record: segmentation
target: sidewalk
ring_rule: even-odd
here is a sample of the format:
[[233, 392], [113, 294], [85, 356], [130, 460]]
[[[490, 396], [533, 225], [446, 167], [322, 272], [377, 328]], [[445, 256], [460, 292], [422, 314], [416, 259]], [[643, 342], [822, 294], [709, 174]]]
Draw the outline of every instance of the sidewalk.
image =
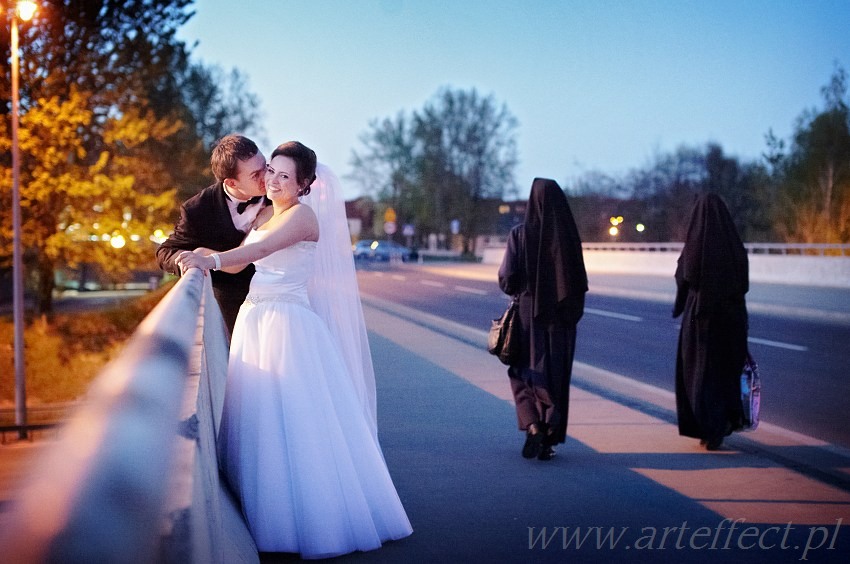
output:
[[378, 381], [379, 435], [394, 480], [415, 530], [410, 538], [386, 544], [380, 551], [343, 556], [337, 562], [611, 562], [848, 562], [850, 551], [850, 453], [808, 438], [766, 425], [752, 433], [734, 435], [723, 450], [712, 453], [701, 449], [695, 440], [679, 437], [671, 417], [672, 397], [660, 391], [581, 364], [575, 366], [567, 440], [551, 463], [524, 459], [519, 455], [524, 436], [517, 430], [505, 368], [483, 349], [484, 333], [366, 296], [364, 302]]

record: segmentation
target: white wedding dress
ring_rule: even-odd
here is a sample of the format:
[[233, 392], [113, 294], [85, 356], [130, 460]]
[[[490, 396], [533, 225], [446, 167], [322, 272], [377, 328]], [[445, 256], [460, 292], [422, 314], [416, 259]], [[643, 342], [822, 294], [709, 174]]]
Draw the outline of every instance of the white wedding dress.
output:
[[[369, 423], [338, 346], [326, 323], [312, 310], [307, 289], [318, 243], [303, 241], [256, 261], [249, 295], [239, 312], [233, 334], [224, 404], [218, 440], [219, 464], [238, 498], [258, 551], [300, 553], [303, 558], [321, 558], [380, 548], [382, 541], [404, 538], [413, 532], [390, 476], [373, 428]], [[245, 244], [262, 239], [265, 231], [251, 231]]]

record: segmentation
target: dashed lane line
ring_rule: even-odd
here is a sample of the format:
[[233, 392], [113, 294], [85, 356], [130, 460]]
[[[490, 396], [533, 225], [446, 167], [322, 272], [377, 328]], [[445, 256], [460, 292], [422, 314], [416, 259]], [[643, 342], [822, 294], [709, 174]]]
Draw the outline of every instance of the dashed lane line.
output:
[[775, 341], [764, 339], [757, 338], [753, 337], [748, 337], [748, 341], [752, 343], [795, 351], [804, 352], [808, 350], [808, 347]]
[[489, 295], [487, 291], [476, 288], [467, 287], [463, 286], [459, 286], [455, 285], [454, 289], [462, 292], [483, 296]]
[[643, 318], [636, 316], [601, 310], [590, 308], [585, 307], [584, 312], [596, 315], [634, 322], [639, 322], [643, 321]]

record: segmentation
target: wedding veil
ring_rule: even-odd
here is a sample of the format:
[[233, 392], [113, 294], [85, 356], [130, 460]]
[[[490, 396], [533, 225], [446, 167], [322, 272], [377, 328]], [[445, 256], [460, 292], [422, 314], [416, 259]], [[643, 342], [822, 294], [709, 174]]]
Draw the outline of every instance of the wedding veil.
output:
[[344, 199], [339, 180], [330, 168], [319, 162], [316, 172], [317, 178], [312, 184], [310, 194], [301, 198], [301, 202], [310, 206], [317, 216], [320, 234], [316, 251], [315, 268], [308, 285], [309, 300], [316, 313], [325, 321], [338, 344], [356, 391], [363, 407], [366, 420], [377, 441], [376, 400], [375, 378], [356, 276], [349, 229], [345, 212]]

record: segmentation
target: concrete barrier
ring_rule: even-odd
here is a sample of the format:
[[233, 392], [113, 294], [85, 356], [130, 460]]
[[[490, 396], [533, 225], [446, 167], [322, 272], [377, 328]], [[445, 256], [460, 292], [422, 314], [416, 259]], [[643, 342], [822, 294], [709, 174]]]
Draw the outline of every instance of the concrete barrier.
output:
[[162, 552], [168, 561], [195, 563], [255, 563], [259, 561], [256, 546], [248, 530], [240, 509], [222, 480], [218, 468], [216, 441], [223, 406], [229, 347], [224, 320], [212, 293], [210, 277], [204, 279], [204, 292], [190, 364], [176, 441], [176, 459], [167, 501], [163, 513], [163, 525]]
[[[850, 256], [827, 256], [750, 253], [749, 258], [750, 281], [757, 282], [818, 286], [828, 287], [850, 288]], [[599, 273], [643, 274], [673, 277], [676, 269], [679, 252], [673, 249], [668, 252], [635, 250], [598, 250], [585, 248], [583, 252], [584, 261], [588, 272]], [[501, 247], [484, 248], [482, 262], [486, 264], [501, 264], [505, 249]]]

